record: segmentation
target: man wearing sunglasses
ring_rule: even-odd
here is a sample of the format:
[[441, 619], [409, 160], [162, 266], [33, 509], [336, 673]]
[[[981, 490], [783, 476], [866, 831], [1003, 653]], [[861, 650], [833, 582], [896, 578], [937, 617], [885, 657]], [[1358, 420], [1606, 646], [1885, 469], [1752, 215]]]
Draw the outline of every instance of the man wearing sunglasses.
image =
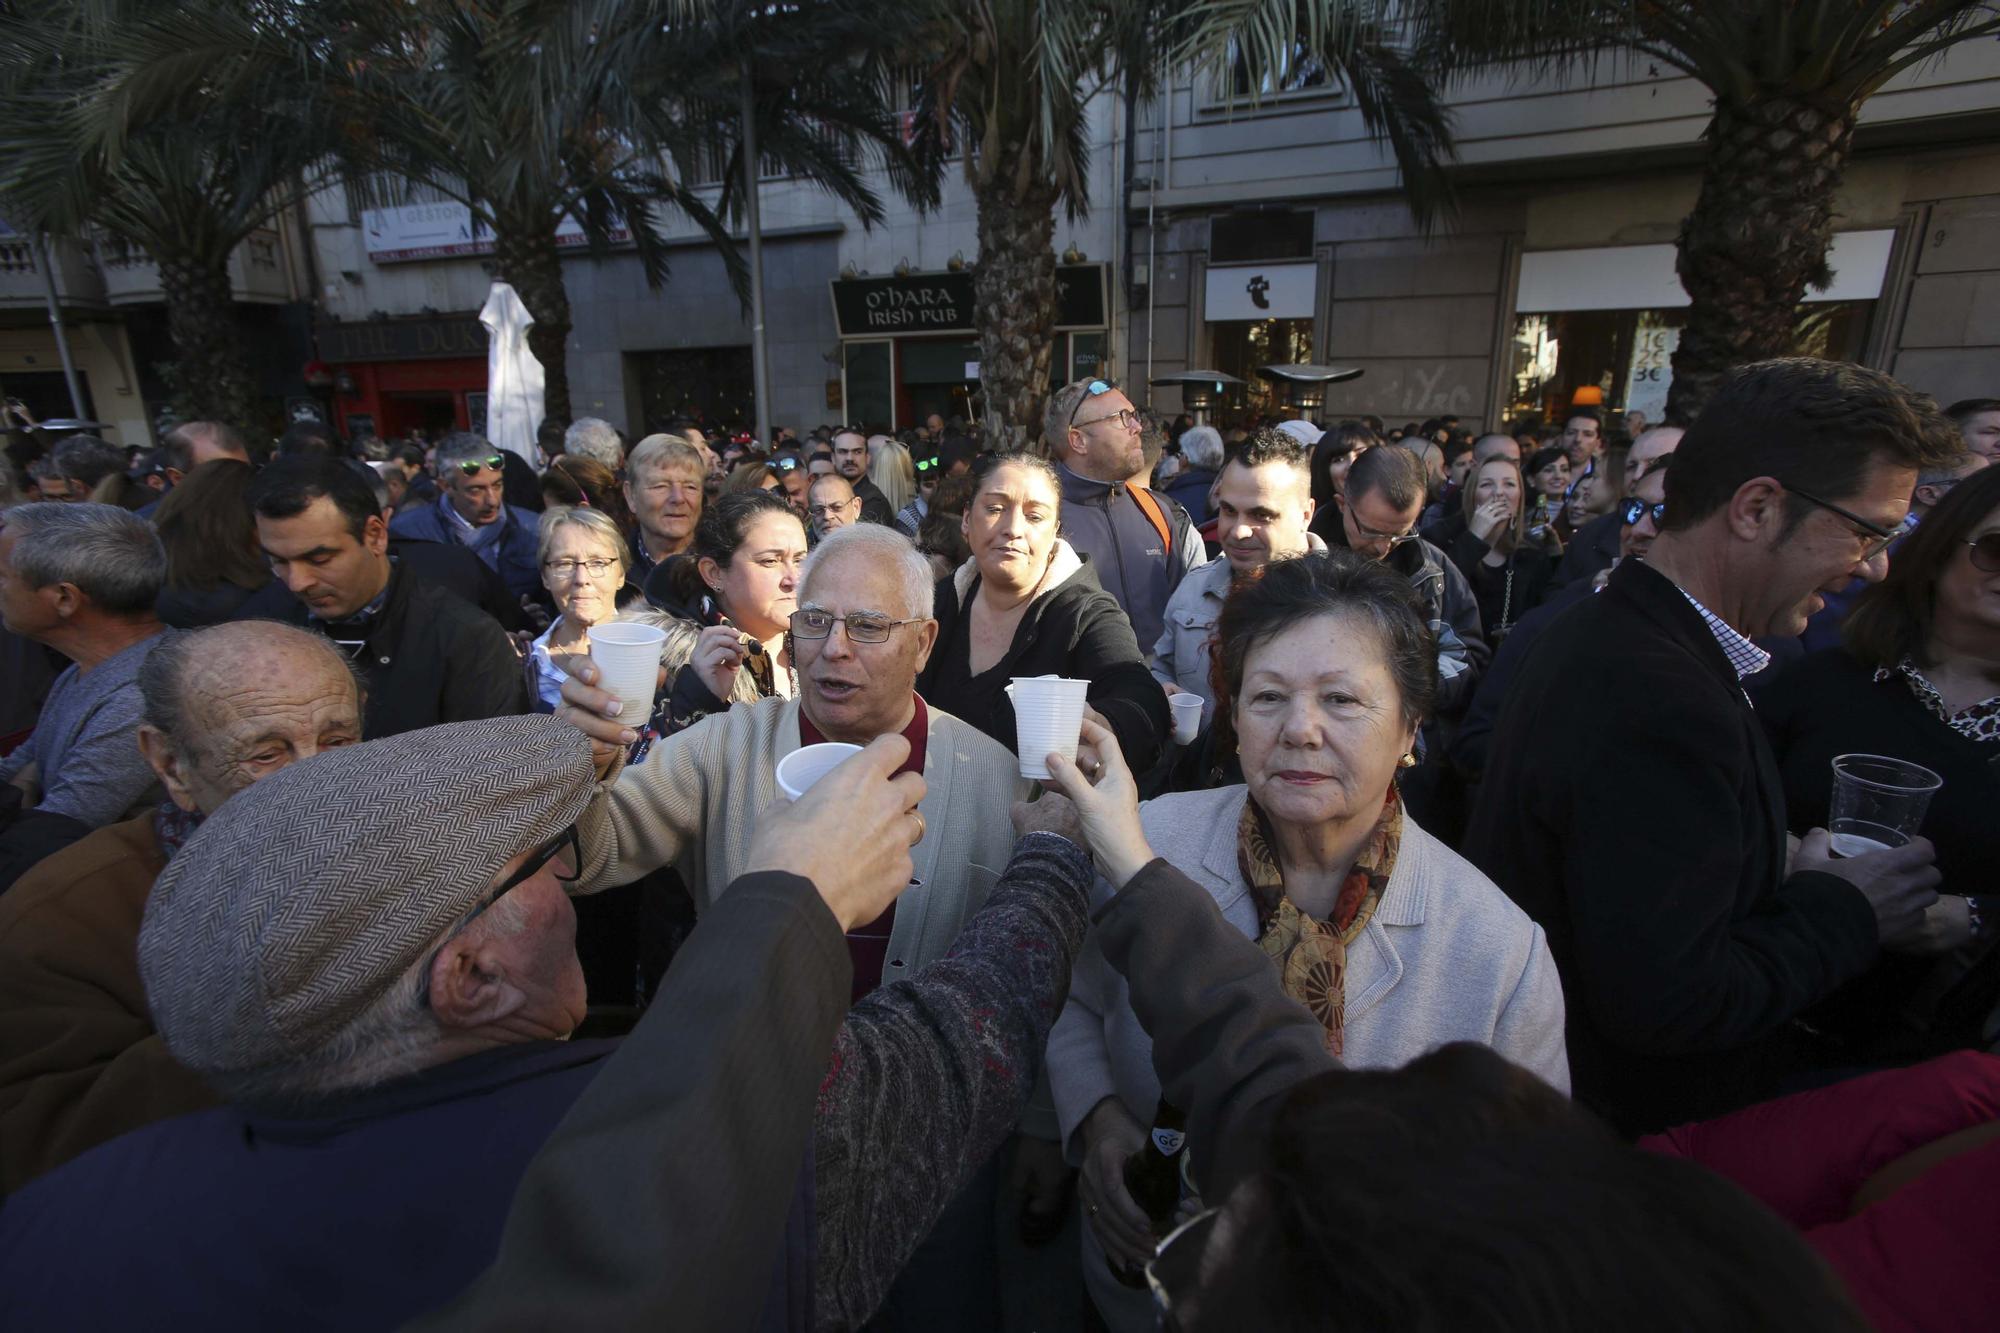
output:
[[1092, 378], [1069, 383], [1051, 396], [1043, 422], [1043, 443], [1058, 467], [1062, 486], [1061, 525], [1064, 537], [1078, 553], [1087, 556], [1101, 584], [1126, 612], [1138, 643], [1147, 650], [1162, 637], [1166, 604], [1187, 572], [1206, 563], [1206, 549], [1188, 513], [1168, 497], [1154, 493], [1143, 484], [1146, 471], [1142, 418], [1127, 396], [1106, 380]]
[[505, 458], [499, 449], [471, 432], [454, 432], [437, 445], [436, 466], [441, 494], [435, 503], [397, 513], [390, 530], [397, 537], [456, 544], [467, 548], [500, 575], [512, 597], [545, 600], [539, 564], [536, 515], [505, 503], [503, 496]]
[[[1602, 591], [1553, 621], [1502, 708], [1463, 850], [1546, 929], [1568, 998], [1568, 1041], [1577, 1098], [1633, 1133], [1733, 1110], [1842, 1057], [1792, 1020], [1875, 963], [1880, 949], [1918, 946], [1939, 878], [1928, 841], [1835, 860], [1823, 830], [1788, 848], [1783, 787], [1763, 729], [1739, 683], [1770, 661], [1751, 636], [1797, 636], [1827, 594], [1855, 578], [1880, 580], [1920, 470], [1963, 447], [1933, 403], [1877, 371], [1803, 357], [1746, 365], [1722, 385], [1680, 443], [1666, 477], [1664, 520], [1644, 562], [1622, 561]], [[1615, 717], [1614, 726], [1552, 724]]]

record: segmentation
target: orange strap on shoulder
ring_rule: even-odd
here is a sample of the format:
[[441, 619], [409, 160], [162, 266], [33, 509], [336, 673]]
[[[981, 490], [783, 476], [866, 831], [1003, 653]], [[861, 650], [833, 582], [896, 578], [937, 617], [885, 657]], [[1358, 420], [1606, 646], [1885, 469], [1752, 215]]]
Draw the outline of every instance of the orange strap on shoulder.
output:
[[1161, 537], [1163, 550], [1171, 563], [1174, 551], [1170, 524], [1162, 507], [1146, 487], [1128, 483], [1127, 488], [1135, 503]]

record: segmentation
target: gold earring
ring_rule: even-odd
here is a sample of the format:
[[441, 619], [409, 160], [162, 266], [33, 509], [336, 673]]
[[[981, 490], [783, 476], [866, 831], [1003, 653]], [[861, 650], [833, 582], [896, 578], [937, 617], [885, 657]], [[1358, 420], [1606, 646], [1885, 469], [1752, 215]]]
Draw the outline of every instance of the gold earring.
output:
[[1397, 763], [1399, 767], [1405, 769], [1412, 768], [1417, 764], [1417, 760], [1413, 752], [1406, 752]]

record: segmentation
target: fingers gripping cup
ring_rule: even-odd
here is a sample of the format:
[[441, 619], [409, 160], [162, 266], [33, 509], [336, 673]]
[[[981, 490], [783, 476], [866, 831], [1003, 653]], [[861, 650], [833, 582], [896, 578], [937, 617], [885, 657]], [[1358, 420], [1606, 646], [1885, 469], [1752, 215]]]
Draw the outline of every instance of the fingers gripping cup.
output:
[[600, 673], [599, 687], [621, 701], [620, 724], [635, 728], [642, 727], [652, 713], [665, 631], [656, 626], [615, 621], [590, 628], [590, 656]]
[[1940, 777], [1925, 767], [1890, 757], [1862, 754], [1838, 755], [1832, 762], [1834, 780], [1828, 828], [1832, 853], [1839, 858], [1904, 845], [1919, 833], [1931, 796], [1943, 785]]
[[827, 742], [804, 746], [783, 757], [776, 766], [775, 775], [780, 789], [788, 799], [796, 801], [818, 781], [861, 750], [860, 746], [848, 743]]
[[1028, 779], [1050, 779], [1051, 775], [1044, 760], [1051, 751], [1074, 761], [1079, 741], [1089, 681], [1049, 676], [1013, 679], [1006, 689], [1016, 715], [1019, 774]]
[[1184, 691], [1169, 698], [1172, 724], [1172, 738], [1176, 743], [1184, 746], [1192, 744], [1199, 736], [1205, 700], [1200, 695]]

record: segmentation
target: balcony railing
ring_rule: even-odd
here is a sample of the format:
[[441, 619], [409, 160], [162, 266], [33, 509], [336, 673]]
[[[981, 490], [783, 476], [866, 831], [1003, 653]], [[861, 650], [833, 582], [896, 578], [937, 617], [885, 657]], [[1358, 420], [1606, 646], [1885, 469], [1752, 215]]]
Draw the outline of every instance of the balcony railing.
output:
[[[12, 232], [0, 236], [0, 309], [41, 308], [46, 305], [46, 289], [42, 275], [43, 252], [39, 240]], [[90, 251], [66, 241], [53, 241], [55, 285], [59, 301], [66, 307], [99, 308], [106, 306], [106, 291], [103, 277]]]

